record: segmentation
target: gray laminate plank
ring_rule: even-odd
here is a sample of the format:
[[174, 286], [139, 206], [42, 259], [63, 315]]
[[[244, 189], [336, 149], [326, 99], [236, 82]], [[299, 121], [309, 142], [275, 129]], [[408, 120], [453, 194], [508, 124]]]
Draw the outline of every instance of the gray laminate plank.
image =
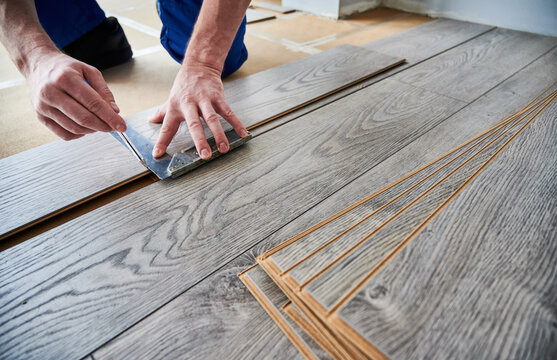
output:
[[412, 72], [400, 73], [393, 77], [397, 80], [433, 91], [448, 96], [468, 102], [473, 100], [507, 78], [509, 73], [514, 73], [552, 48], [557, 45], [557, 38], [549, 37], [503, 29], [497, 29], [480, 36], [456, 48], [450, 50], [438, 56], [433, 60], [416, 66]]
[[87, 196], [91, 196], [127, 181], [147, 170], [135, 158], [110, 135], [105, 133], [97, 133], [71, 142], [55, 141], [0, 160], [0, 166], [3, 174], [0, 180], [0, 238], [24, 226], [77, 203]]
[[428, 226], [376, 274], [357, 295], [340, 310], [339, 315], [374, 345], [393, 358], [433, 359], [450, 358], [511, 359], [515, 358], [552, 359], [557, 352], [556, 332], [557, 294], [554, 290], [557, 279], [557, 242], [557, 184], [555, 175], [557, 170], [557, 102], [555, 102], [538, 118]]
[[[272, 254], [269, 259], [282, 271], [289, 273], [300, 285], [320, 269], [335, 259], [345, 250], [362, 238], [372, 230], [394, 215], [424, 190], [436, 182], [484, 146], [494, 137], [501, 134], [510, 124], [506, 127], [501, 127], [457, 150], [440, 160], [423, 169], [373, 197], [364, 203], [287, 246]], [[308, 254], [316, 253], [311, 258], [307, 258]]]
[[272, 14], [267, 12], [250, 9], [248, 8], [246, 12], [247, 23], [249, 24], [272, 19], [276, 18], [276, 16]]
[[[266, 70], [225, 84], [225, 97], [230, 107], [246, 127], [250, 129], [299, 107], [315, 101], [338, 90], [381, 72], [385, 69], [402, 62], [402, 58], [385, 55], [359, 47], [350, 45], [341, 45], [318, 54], [307, 57]], [[184, 149], [194, 147], [194, 143], [184, 122], [166, 152], [173, 154]], [[150, 123], [140, 118], [136, 118], [131, 124], [151, 141], [156, 142], [162, 125]], [[225, 131], [232, 129], [228, 123], [221, 119], [222, 126]], [[205, 126], [205, 131], [208, 138], [213, 136]]]
[[[1, 212], [14, 215], [5, 216], [1, 233], [6, 234], [23, 226], [92, 196], [99, 191], [114, 187], [139, 175], [146, 170], [134, 161], [108, 135], [92, 139], [91, 136], [70, 142], [57, 141], [47, 146], [27, 151], [14, 158], [0, 159], [0, 167], [14, 173], [0, 179], [0, 189], [8, 189], [19, 194], [19, 209], [11, 202], [2, 202]], [[369, 49], [399, 57], [408, 57], [410, 62], [306, 106], [254, 130], [255, 135], [265, 132], [286, 122], [290, 121], [391, 75], [492, 29], [488, 26], [444, 19], [437, 19], [406, 31], [366, 45]], [[150, 128], [147, 119], [156, 109], [150, 109], [125, 118], [133, 125]], [[85, 168], [79, 172], [59, 172], [59, 165], [64, 159], [66, 164], [77, 164], [82, 163], [97, 164], [100, 158], [104, 160], [97, 166]], [[83, 151], [93, 145], [97, 145], [95, 151]], [[22, 171], [18, 166], [22, 162], [26, 164]], [[51, 174], [48, 178], [42, 177], [43, 173]], [[106, 166], [108, 162], [115, 162], [110, 167]], [[78, 158], [68, 158], [79, 153]], [[152, 130], [156, 135], [157, 126]], [[225, 89], [230, 86], [226, 82]], [[26, 171], [28, 169], [41, 171]], [[41, 186], [36, 185], [39, 181]]]
[[[477, 152], [469, 153], [451, 164], [426, 181], [421, 184], [392, 204], [392, 210], [385, 208], [386, 216], [380, 217], [374, 222], [361, 224], [362, 230], [355, 232], [355, 240], [349, 235], [349, 244], [354, 244], [358, 240], [363, 238], [367, 232], [377, 231], [371, 237], [360, 246], [308, 284], [305, 290], [328, 311], [353, 289], [372, 270], [382, 261], [417, 228], [431, 216], [478, 171], [511, 139], [525, 126], [526, 120], [514, 122], [503, 131], [481, 144], [482, 148]], [[340, 255], [349, 246], [336, 246], [324, 250], [322, 256], [334, 259]], [[408, 205], [412, 205], [397, 217], [386, 223], [394, 214]], [[305, 277], [306, 268], [302, 268], [297, 272], [293, 270], [292, 275], [299, 274]], [[414, 204], [409, 200], [417, 200]]]
[[[381, 162], [465, 105], [461, 102], [387, 79], [304, 116], [303, 121], [290, 122], [251, 141], [249, 145], [235, 151], [225, 161], [217, 160], [200, 170], [173, 181], [158, 182], [19, 245], [0, 253], [0, 330], [0, 346], [3, 358], [59, 356], [76, 357], [88, 353], [186, 290], [220, 266], [263, 239], [367, 170]], [[48, 337], [42, 336], [46, 328], [50, 332]]]
[[473, 38], [494, 29], [494, 27], [473, 23], [440, 18], [431, 21], [390, 36], [363, 45], [363, 47], [374, 51], [393, 56], [405, 58], [409, 64], [415, 64], [429, 58], [434, 54], [440, 54]]
[[[258, 255], [306, 229], [310, 226], [360, 199], [362, 195], [383, 187], [421, 165], [429, 162], [504, 118], [520, 109], [541, 91], [552, 83], [553, 74], [557, 74], [557, 49], [532, 64], [422, 136], [392, 156], [277, 231], [240, 257], [238, 261], [248, 258], [243, 263], [244, 267], [253, 264], [253, 257]], [[221, 269], [214, 275], [187, 291], [98, 350], [95, 355], [99, 354], [100, 358], [125, 358], [134, 359], [141, 358], [143, 354], [159, 353], [167, 351], [179, 356], [179, 349], [183, 349], [193, 342], [196, 335], [183, 326], [181, 315], [184, 310], [191, 311], [194, 294], [203, 293], [207, 282], [209, 288], [214, 283], [214, 279], [229, 268], [242, 267], [233, 262]], [[253, 300], [249, 299], [245, 300], [246, 289], [239, 288], [233, 291], [224, 292], [219, 299], [214, 298], [215, 305], [210, 307], [232, 309], [230, 316], [221, 311], [204, 313], [199, 312], [200, 318], [191, 320], [192, 323], [234, 323], [237, 309], [247, 301], [253, 307]], [[255, 318], [263, 310], [249, 308]], [[227, 335], [219, 336], [217, 331], [215, 338], [226, 339]], [[222, 280], [221, 286], [227, 282]], [[169, 341], [165, 342], [167, 335]]]

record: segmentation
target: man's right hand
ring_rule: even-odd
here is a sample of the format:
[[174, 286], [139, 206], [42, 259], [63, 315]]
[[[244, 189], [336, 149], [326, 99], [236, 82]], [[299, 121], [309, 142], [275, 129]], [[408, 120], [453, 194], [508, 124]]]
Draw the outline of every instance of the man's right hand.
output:
[[93, 67], [72, 58], [56, 50], [44, 50], [36, 48], [32, 57], [38, 60], [32, 61], [26, 76], [30, 84], [32, 101], [39, 120], [56, 135], [65, 140], [71, 140], [96, 131], [110, 132], [114, 130], [121, 132], [126, 131], [126, 125], [123, 119], [118, 115], [119, 109], [116, 104], [113, 96], [99, 70]]

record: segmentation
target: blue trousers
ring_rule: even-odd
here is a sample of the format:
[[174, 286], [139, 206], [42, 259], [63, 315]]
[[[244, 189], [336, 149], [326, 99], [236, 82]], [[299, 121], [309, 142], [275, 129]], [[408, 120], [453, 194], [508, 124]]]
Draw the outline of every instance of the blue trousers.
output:
[[[58, 48], [62, 48], [70, 44], [95, 27], [102, 23], [105, 18], [105, 14], [95, 0], [35, 0], [38, 16], [41, 24]], [[157, 9], [163, 25], [160, 37], [161, 43], [174, 60], [181, 63], [201, 7], [203, 0], [157, 0]], [[224, 64], [222, 76], [224, 77], [238, 70], [247, 58], [248, 54], [244, 42], [244, 37], [246, 29], [246, 19], [244, 18], [237, 32]]]

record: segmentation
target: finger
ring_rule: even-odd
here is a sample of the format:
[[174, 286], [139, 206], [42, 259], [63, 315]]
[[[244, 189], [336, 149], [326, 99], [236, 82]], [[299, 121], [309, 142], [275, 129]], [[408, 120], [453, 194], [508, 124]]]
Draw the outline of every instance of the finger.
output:
[[112, 108], [116, 113], [121, 112], [115, 101], [114, 96], [110, 90], [100, 71], [94, 67], [88, 66], [83, 67], [83, 73], [85, 78], [91, 87], [96, 90], [99, 95], [106, 101], [110, 104]]
[[71, 133], [77, 135], [82, 135], [89, 134], [94, 132], [94, 130], [89, 129], [82, 126], [78, 124], [72, 120], [56, 108], [49, 106], [45, 110], [45, 111], [41, 114], [54, 121], [66, 130]]
[[185, 115], [188, 129], [196, 147], [198, 153], [202, 159], [206, 160], [210, 159], [212, 155], [212, 151], [206, 139], [203, 125], [200, 119], [199, 114], [195, 105], [191, 104], [183, 104], [183, 111]]
[[167, 148], [179, 128], [180, 124], [183, 120], [183, 118], [179, 112], [173, 111], [171, 110], [166, 113], [157, 142], [153, 150], [153, 156], [157, 158], [165, 154]]
[[124, 121], [99, 94], [92, 87], [88, 85], [78, 77], [73, 76], [68, 78], [68, 85], [64, 88], [66, 92], [78, 102], [86, 109], [113, 129], [120, 132], [124, 132], [126, 129], [126, 125]]
[[149, 122], [155, 123], [159, 123], [163, 122], [164, 118], [166, 114], [166, 104], [164, 104], [156, 110], [154, 114], [149, 117]]
[[248, 134], [246, 129], [242, 123], [237, 117], [225, 101], [223, 100], [215, 102], [215, 107], [217, 111], [234, 129], [239, 136], [243, 138], [247, 136]]
[[73, 134], [63, 128], [54, 121], [41, 114], [37, 114], [39, 121], [43, 123], [48, 129], [64, 140], [68, 141], [82, 137], [84, 135], [81, 135]]
[[59, 90], [52, 90], [45, 98], [45, 102], [49, 105], [56, 108], [68, 117], [83, 127], [96, 131], [110, 132], [113, 129], [86, 109], [72, 97], [65, 93]]
[[229, 149], [229, 145], [228, 140], [224, 132], [218, 116], [211, 104], [208, 102], [201, 102], [200, 105], [200, 109], [204, 120], [207, 125], [211, 131], [215, 140], [218, 149], [220, 153], [226, 153]]

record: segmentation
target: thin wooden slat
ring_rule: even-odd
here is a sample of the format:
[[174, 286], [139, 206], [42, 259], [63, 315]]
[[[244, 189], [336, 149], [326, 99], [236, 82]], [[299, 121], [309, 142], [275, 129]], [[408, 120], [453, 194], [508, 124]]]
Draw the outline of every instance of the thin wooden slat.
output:
[[310, 338], [296, 325], [290, 321], [286, 315], [279, 309], [288, 299], [272, 281], [259, 266], [255, 266], [243, 272], [239, 276], [248, 289], [277, 325], [306, 359], [321, 359], [329, 356]]
[[557, 259], [556, 232], [557, 206], [557, 188], [555, 180], [557, 165], [557, 103], [554, 103], [503, 153], [435, 220], [377, 273], [365, 287], [339, 311], [337, 320], [350, 324], [359, 334], [394, 358], [438, 358], [453, 357], [456, 352], [463, 358], [552, 358], [557, 351], [557, 344], [553, 340], [557, 295], [553, 289], [557, 280], [557, 272], [554, 264]]
[[[24, 160], [17, 158], [0, 159], [0, 168], [6, 168], [13, 178], [7, 176], [0, 179], [0, 189], [12, 188], [11, 192], [18, 194], [19, 205], [1, 202], [1, 212], [11, 215], [5, 216], [0, 238], [22, 227], [66, 209], [107, 189], [114, 188], [148, 172], [137, 163], [132, 161], [128, 154], [118, 147], [112, 138], [106, 135], [93, 139], [89, 136], [70, 142], [57, 141], [20, 154]], [[369, 85], [402, 69], [424, 60], [493, 28], [488, 26], [444, 19], [437, 19], [365, 46], [369, 49], [398, 57], [410, 57], [411, 63], [402, 65], [383, 74], [364, 81], [360, 85], [351, 87], [294, 111], [274, 123], [266, 123], [263, 127], [263, 132], [287, 122], [337, 99]], [[135, 126], [145, 126], [148, 118], [156, 109], [150, 109], [125, 118]], [[70, 169], [76, 164], [97, 164], [99, 159], [104, 159], [97, 167], [91, 166], [77, 172]], [[65, 172], [60, 172], [58, 167], [61, 162], [65, 164]], [[87, 151], [91, 143], [97, 146], [93, 151]], [[17, 166], [25, 162], [23, 171]], [[115, 163], [108, 167], [107, 159]], [[24, 177], [26, 181], [13, 181]], [[45, 178], [42, 173], [49, 173], [49, 177]], [[34, 198], [41, 199], [39, 204]], [[49, 163], [48, 159], [56, 160]], [[229, 86], [226, 82], [225, 89]]]
[[[553, 50], [468, 106], [402, 149], [397, 153], [361, 176], [316, 206], [286, 225], [240, 257], [245, 267], [253, 263], [253, 256], [264, 252], [322, 219], [355, 202], [372, 189], [381, 188], [419, 166], [429, 162], [477, 133], [484, 131], [501, 119], [515, 112], [526, 104], [532, 97], [551, 84], [551, 78], [546, 74], [555, 74], [557, 70], [557, 50]], [[182, 354], [185, 358], [189, 353], [194, 335], [182, 325], [186, 322], [181, 317], [185, 309], [191, 309], [193, 300], [197, 294], [203, 293], [206, 287], [210, 288], [219, 282], [212, 279], [227, 270], [222, 270], [210, 277], [178, 297], [94, 353], [98, 358], [135, 359], [146, 354], [154, 354], [166, 351], [170, 352], [177, 357]], [[215, 313], [208, 313], [198, 321], [205, 323], [238, 323], [235, 311], [229, 312], [219, 311]], [[226, 291], [226, 298], [221, 305], [209, 308], [237, 308], [239, 304], [250, 303], [243, 299], [241, 289]], [[236, 270], [238, 265], [234, 263], [225, 265], [225, 269]], [[251, 309], [254, 317], [261, 309]], [[220, 340], [228, 337], [218, 335]], [[227, 283], [223, 278], [220, 283]], [[276, 344], [269, 342], [270, 347]]]
[[246, 12], [247, 23], [249, 24], [259, 22], [276, 18], [276, 16], [270, 13], [256, 10], [248, 8]]
[[[462, 107], [463, 103], [390, 80], [385, 80], [307, 115], [300, 121], [291, 122], [252, 140], [249, 145], [235, 151], [225, 161], [217, 160], [196, 172], [174, 181], [158, 182], [19, 245], [0, 253], [0, 292], [4, 294], [0, 300], [1, 345], [3, 358], [17, 357], [23, 351], [31, 358], [39, 348], [41, 354], [62, 352], [71, 357], [94, 349], [187, 289], [214, 269], [261, 240], [356, 177], [387, 158]], [[47, 326], [50, 336], [37, 338]]]
[[[146, 169], [131, 156], [127, 150], [107, 134], [94, 134], [71, 142], [58, 141], [0, 160], [0, 166], [8, 173], [0, 181], [0, 216], [5, 219], [0, 226], [0, 239], [24, 227], [58, 213], [147, 173]], [[399, 63], [402, 59], [384, 55], [354, 46], [347, 45], [271, 69], [225, 84], [225, 95], [231, 107], [248, 128], [252, 128], [371, 76]], [[146, 120], [156, 109], [150, 109], [125, 118], [127, 122], [154, 142], [158, 139], [160, 124], [151, 124]], [[172, 154], [185, 148], [193, 147], [193, 142], [186, 126], [183, 126], [168, 150]], [[230, 124], [223, 122], [225, 130], [231, 129]], [[207, 136], [211, 137], [210, 132], [206, 129]]]

